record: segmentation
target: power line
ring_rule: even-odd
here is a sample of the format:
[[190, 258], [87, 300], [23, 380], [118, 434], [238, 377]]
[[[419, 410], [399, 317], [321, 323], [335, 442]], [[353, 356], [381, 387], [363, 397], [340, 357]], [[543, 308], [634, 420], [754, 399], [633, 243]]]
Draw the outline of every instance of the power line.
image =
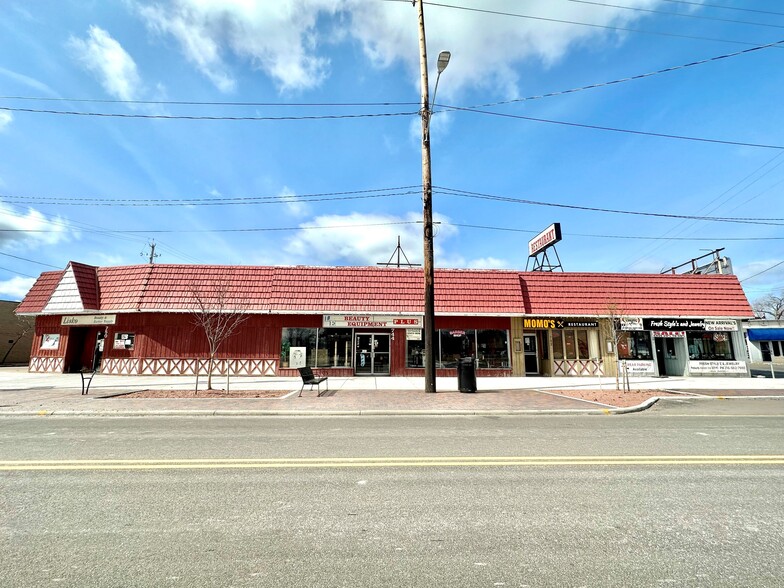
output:
[[583, 128], [638, 135], [681, 140], [738, 146], [772, 149], [784, 149], [784, 145], [766, 144], [753, 143], [738, 141], [713, 139], [709, 138], [650, 132], [597, 125], [547, 119], [510, 114], [449, 105], [439, 105], [451, 111], [467, 112], [492, 116], [567, 126], [572, 127]]
[[651, 31], [640, 29], [575, 21], [537, 16], [528, 15], [468, 7], [440, 3], [430, 2], [424, 2], [428, 5], [445, 8], [481, 13], [556, 23], [590, 27], [611, 30], [669, 37], [716, 42], [720, 42], [744, 45], [759, 45], [759, 43], [755, 43], [725, 39], [713, 38], [656, 31]]
[[784, 26], [770, 23], [753, 22], [707, 16], [650, 9], [598, 2], [590, 0], [565, 0], [569, 2], [611, 8], [654, 14], [704, 20], [765, 27], [778, 28], [784, 28]]
[[221, 197], [165, 199], [158, 198], [130, 199], [91, 197], [20, 196], [0, 194], [0, 198], [9, 199], [26, 203], [47, 204], [70, 204], [77, 203], [81, 205], [115, 205], [162, 206], [237, 204], [268, 203], [284, 203], [316, 201], [333, 199], [356, 199], [417, 194], [421, 192], [421, 187], [416, 185], [410, 185], [401, 187], [314, 193], [295, 195], [284, 195], [249, 197]]
[[470, 108], [486, 108], [564, 95], [618, 84], [650, 77], [658, 75], [726, 59], [754, 52], [784, 44], [784, 40], [758, 46], [732, 53], [716, 56], [709, 58], [666, 68], [647, 73], [627, 77], [605, 82], [597, 83], [585, 86], [516, 99], [502, 101], [471, 106]]
[[0, 270], [3, 270], [14, 274], [20, 276], [30, 278], [37, 279], [37, 276], [33, 276], [19, 272], [18, 271], [3, 267], [0, 267]]
[[50, 102], [97, 103], [116, 104], [151, 105], [217, 106], [266, 107], [366, 107], [397, 106], [418, 106], [419, 102], [341, 102], [307, 103], [260, 102], [214, 101], [166, 100], [132, 100], [110, 99], [79, 98], [43, 97], [25, 96], [0, 96], [1, 100], [16, 100]]
[[663, 1], [680, 4], [696, 6], [702, 8], [708, 7], [736, 11], [773, 15], [780, 16], [784, 16], [784, 13], [755, 9], [734, 7], [730, 6], [712, 4], [683, 0], [661, 0]]
[[775, 268], [784, 264], [784, 260], [782, 260], [772, 266], [753, 275], [745, 278], [739, 281], [742, 282], [747, 281], [758, 276], [767, 272]]
[[62, 269], [57, 266], [22, 257], [16, 256], [8, 253], [0, 252], [0, 255], [32, 263], [39, 265], [56, 269]]
[[45, 109], [35, 109], [0, 106], [0, 110], [4, 111], [43, 114], [92, 117], [135, 119], [183, 120], [206, 121], [298, 121], [352, 119], [410, 116], [419, 116], [418, 112], [377, 113], [332, 115], [281, 116], [277, 117], [271, 116], [266, 117], [256, 116], [219, 116], [187, 115], [173, 115], [126, 113], [110, 113], [75, 111], [65, 111]]
[[682, 215], [613, 209], [556, 203], [506, 197], [442, 187], [433, 186], [440, 194], [520, 204], [543, 206], [586, 211], [651, 217], [664, 218], [681, 218], [717, 222], [759, 225], [784, 226], [784, 218], [753, 218], [731, 217], [713, 217], [690, 215]]

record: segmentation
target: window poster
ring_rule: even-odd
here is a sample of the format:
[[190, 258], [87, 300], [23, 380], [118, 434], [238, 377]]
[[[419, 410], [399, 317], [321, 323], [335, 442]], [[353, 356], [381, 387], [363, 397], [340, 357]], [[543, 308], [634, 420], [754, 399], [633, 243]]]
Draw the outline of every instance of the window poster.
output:
[[59, 348], [60, 334], [44, 334], [42, 337], [41, 349], [44, 350], [44, 349], [53, 350]]

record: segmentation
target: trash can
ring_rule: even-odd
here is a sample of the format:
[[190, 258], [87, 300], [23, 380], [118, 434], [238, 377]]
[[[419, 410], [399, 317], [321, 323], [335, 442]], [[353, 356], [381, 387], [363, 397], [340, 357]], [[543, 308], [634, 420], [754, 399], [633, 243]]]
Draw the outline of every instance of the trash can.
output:
[[458, 360], [457, 368], [458, 384], [458, 388], [460, 392], [476, 393], [477, 389], [474, 357], [463, 357]]

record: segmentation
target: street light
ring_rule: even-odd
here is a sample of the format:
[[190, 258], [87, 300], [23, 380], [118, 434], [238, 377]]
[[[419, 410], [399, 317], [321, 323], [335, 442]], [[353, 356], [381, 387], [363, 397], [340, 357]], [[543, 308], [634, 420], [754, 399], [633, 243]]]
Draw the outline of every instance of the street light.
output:
[[[423, 331], [424, 343], [425, 393], [436, 393], [435, 341], [435, 313], [433, 239], [432, 192], [430, 141], [430, 126], [431, 104], [429, 98], [428, 71], [423, 6], [423, 0], [417, 0], [419, 28], [421, 87], [422, 149], [423, 216], [424, 276], [424, 318]], [[451, 55], [448, 51], [442, 51], [439, 55], [437, 67], [439, 78], [449, 62]]]

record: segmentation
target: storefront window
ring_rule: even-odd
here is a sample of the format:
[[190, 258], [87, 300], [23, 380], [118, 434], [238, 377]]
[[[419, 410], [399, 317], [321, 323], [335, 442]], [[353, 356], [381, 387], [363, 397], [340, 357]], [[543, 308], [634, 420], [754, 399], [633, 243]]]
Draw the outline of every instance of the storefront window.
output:
[[586, 359], [590, 357], [589, 351], [588, 338], [588, 332], [585, 330], [577, 330], [576, 335], [578, 348], [579, 358]]
[[450, 329], [439, 330], [440, 348], [440, 361], [436, 366], [444, 368], [456, 368], [460, 357], [475, 355], [475, 330]]
[[564, 334], [564, 339], [565, 355], [566, 359], [577, 359], [576, 350], [575, 339], [575, 335], [574, 331], [570, 330], [565, 330], [563, 334]]
[[650, 336], [648, 332], [621, 332], [618, 344], [618, 354], [620, 359], [645, 360], [651, 360], [652, 356], [650, 340]]
[[476, 334], [477, 342], [477, 353], [478, 367], [483, 368], [509, 368], [508, 339], [508, 332], [504, 330], [477, 330]]
[[730, 334], [723, 332], [687, 332], [687, 341], [689, 352], [689, 358], [692, 360], [733, 360], [734, 356]]
[[563, 337], [561, 331], [555, 330], [557, 331], [552, 331], [553, 353], [553, 359], [558, 360], [564, 359], [563, 344]]
[[424, 342], [423, 338], [419, 340], [407, 340], [407, 368], [424, 368]]
[[286, 368], [290, 367], [290, 362], [291, 348], [305, 348], [305, 365], [311, 367], [315, 367], [317, 337], [318, 329], [312, 328], [285, 328], [282, 330], [281, 349], [281, 359], [280, 368]]
[[580, 359], [585, 360], [591, 358], [591, 346], [589, 342], [593, 338], [593, 346], [598, 353], [598, 336], [586, 330], [580, 330], [564, 329], [564, 330], [552, 330], [553, 354], [553, 359], [557, 360], [566, 359]]
[[329, 329], [318, 329], [318, 343], [316, 355], [316, 367], [351, 367], [352, 363], [352, 329], [343, 329], [329, 328]]

